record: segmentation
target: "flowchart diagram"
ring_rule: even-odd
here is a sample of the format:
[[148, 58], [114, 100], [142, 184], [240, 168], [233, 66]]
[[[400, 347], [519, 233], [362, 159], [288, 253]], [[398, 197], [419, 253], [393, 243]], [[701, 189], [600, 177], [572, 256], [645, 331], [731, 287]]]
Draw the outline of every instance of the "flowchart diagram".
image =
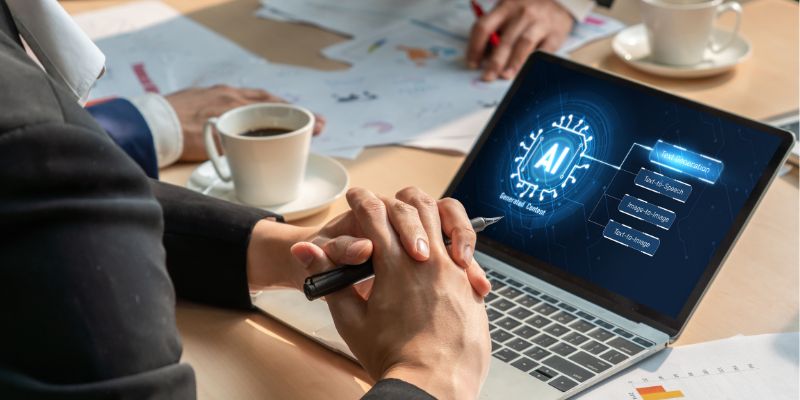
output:
[[[588, 215], [588, 221], [603, 228], [602, 234], [604, 238], [651, 257], [655, 255], [661, 243], [660, 233], [672, 229], [679, 215], [673, 210], [677, 205], [688, 202], [693, 190], [693, 185], [714, 185], [720, 177], [725, 166], [722, 161], [660, 139], [651, 145], [632, 143], [624, 157], [616, 164], [593, 156], [592, 146], [595, 138], [590, 127], [583, 118], [571, 114], [562, 116], [548, 126], [531, 131], [519, 144], [520, 151], [513, 160], [510, 177], [514, 183], [516, 198], [503, 194], [500, 199], [540, 216], [545, 216], [548, 208], [554, 208], [554, 201], [574, 185], [579, 187], [571, 189], [579, 190], [581, 175], [591, 168], [611, 168], [615, 171], [609, 183], [619, 179], [632, 179], [630, 187], [636, 189], [622, 195], [609, 193], [610, 184], [603, 186], [603, 192]], [[606, 197], [618, 201], [616, 209], [619, 213], [602, 221], [595, 220], [596, 210]], [[626, 163], [633, 152], [645, 152], [646, 163], [635, 170], [626, 167]], [[650, 229], [637, 229], [624, 219], [643, 221]], [[647, 201], [640, 192], [657, 192], [657, 201]]]

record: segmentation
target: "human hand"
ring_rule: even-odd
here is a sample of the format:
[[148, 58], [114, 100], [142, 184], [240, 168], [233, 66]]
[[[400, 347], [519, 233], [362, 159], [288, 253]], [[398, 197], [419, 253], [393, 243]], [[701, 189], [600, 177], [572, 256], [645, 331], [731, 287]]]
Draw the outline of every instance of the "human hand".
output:
[[[237, 88], [224, 85], [217, 85], [207, 88], [192, 88], [183, 90], [170, 94], [165, 97], [177, 114], [182, 127], [184, 142], [184, 148], [180, 161], [201, 161], [208, 158], [204, 143], [203, 126], [209, 118], [218, 116], [234, 108], [250, 104], [267, 102], [286, 103], [286, 101], [265, 91], [257, 89]], [[314, 135], [318, 135], [325, 126], [325, 119], [319, 115], [315, 115]]]
[[[490, 343], [487, 317], [481, 297], [476, 294], [462, 269], [455, 264], [444, 245], [442, 234], [443, 227], [437, 202], [415, 187], [398, 192], [395, 199], [382, 199], [363, 189], [351, 189], [346, 195], [359, 228], [373, 245], [372, 254], [375, 276], [372, 292], [367, 300], [351, 287], [327, 296], [328, 304], [339, 332], [362, 365], [374, 379], [395, 378], [414, 384], [439, 399], [475, 399], [488, 372]], [[424, 262], [407, 254], [407, 243], [398, 235], [397, 210], [402, 210], [399, 215], [413, 215], [422, 227], [428, 242], [428, 256]], [[329, 263], [328, 256], [318, 246], [306, 246], [314, 255], [312, 263], [326, 267]], [[399, 225], [411, 222], [411, 217]]]
[[[372, 254], [372, 243], [366, 239], [353, 211], [349, 211], [335, 218], [314, 234], [293, 246], [292, 251], [296, 256], [309, 266], [304, 273], [298, 274], [297, 282], [301, 287], [305, 277], [343, 265], [357, 265], [366, 261]], [[469, 281], [478, 295], [482, 297], [489, 293], [491, 286], [484, 273], [473, 257], [476, 241], [476, 235], [462, 204], [451, 197], [435, 201], [443, 231], [451, 240], [448, 250], [452, 260], [465, 269]], [[417, 261], [427, 261], [430, 255], [429, 244], [430, 240], [415, 208], [405, 203], [386, 198], [381, 198], [389, 206], [388, 214], [394, 230], [407, 254]], [[315, 253], [313, 247], [320, 247], [328, 257], [328, 264], [310, 263]], [[370, 281], [358, 287], [363, 291], [368, 293]]]
[[501, 0], [493, 10], [477, 20], [473, 27], [468, 45], [467, 58], [468, 66], [473, 69], [478, 68], [485, 53], [491, 34], [500, 31], [500, 43], [492, 51], [484, 62], [484, 71], [481, 78], [485, 81], [493, 81], [499, 77], [503, 79], [512, 79], [519, 71], [530, 54], [537, 49], [552, 52], [556, 51], [566, 39], [574, 24], [574, 20], [570, 13], [555, 0]]

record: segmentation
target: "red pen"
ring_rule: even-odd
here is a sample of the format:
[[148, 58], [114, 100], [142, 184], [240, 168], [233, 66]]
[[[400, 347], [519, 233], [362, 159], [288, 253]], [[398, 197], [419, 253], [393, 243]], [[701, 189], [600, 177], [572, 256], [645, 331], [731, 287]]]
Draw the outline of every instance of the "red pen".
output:
[[[484, 11], [480, 5], [476, 0], [472, 0], [470, 1], [473, 12], [478, 19], [484, 15]], [[498, 46], [500, 42], [500, 38], [497, 32], [493, 32], [490, 36], [490, 41], [491, 46]]]

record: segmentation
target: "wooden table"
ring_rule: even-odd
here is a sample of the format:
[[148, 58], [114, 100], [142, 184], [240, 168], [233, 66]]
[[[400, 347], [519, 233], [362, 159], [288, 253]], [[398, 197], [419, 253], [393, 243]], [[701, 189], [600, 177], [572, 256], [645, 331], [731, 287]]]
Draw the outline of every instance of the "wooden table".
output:
[[[183, 336], [184, 360], [193, 365], [197, 373], [198, 389], [200, 399], [254, 399], [357, 398], [369, 388], [369, 379], [358, 365], [323, 348], [289, 328], [264, 315], [223, 310], [181, 302], [177, 309], [178, 325]], [[738, 334], [755, 334], [798, 330], [798, 174], [794, 172], [774, 182], [677, 344], [686, 344], [723, 338]], [[757, 0], [745, 4], [742, 33], [754, 45], [751, 58], [731, 72], [715, 77], [696, 80], [671, 80], [647, 75], [629, 68], [612, 54], [609, 39], [591, 44], [573, 53], [572, 58], [580, 62], [632, 78], [686, 97], [753, 118], [763, 118], [798, 108], [798, 8], [794, 2], [782, 0]], [[331, 33], [307, 26], [254, 19], [251, 13], [258, 7], [257, 0], [167, 0], [170, 4], [190, 17], [274, 62], [297, 64], [324, 69], [340, 69], [348, 66], [322, 58], [318, 50], [345, 39]], [[350, 174], [353, 186], [363, 186], [380, 193], [391, 194], [408, 185], [416, 185], [432, 194], [441, 194], [463, 160], [463, 156], [390, 146], [368, 149], [355, 161], [343, 161]], [[162, 180], [184, 185], [194, 165], [176, 165], [162, 172]], [[611, 14], [627, 22], [636, 21], [636, 3], [618, 0]], [[297, 223], [308, 226], [318, 225], [347, 208], [341, 199], [325, 212]], [[119, 1], [64, 1], [71, 13], [123, 3]]]

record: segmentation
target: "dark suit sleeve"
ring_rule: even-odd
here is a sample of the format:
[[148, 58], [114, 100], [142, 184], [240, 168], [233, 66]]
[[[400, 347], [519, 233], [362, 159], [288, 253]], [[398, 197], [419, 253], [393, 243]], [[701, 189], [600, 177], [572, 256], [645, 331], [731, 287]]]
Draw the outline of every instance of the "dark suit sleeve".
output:
[[[192, 399], [195, 395], [194, 373], [188, 365], [180, 363], [181, 347], [174, 316], [174, 293], [164, 262], [162, 210], [152, 194], [149, 182], [139, 168], [102, 132], [60, 122], [46, 122], [12, 127], [0, 127], [0, 237], [0, 282], [4, 283], [0, 295], [0, 327], [0, 393], [3, 399]], [[39, 107], [40, 116], [59, 116]]]
[[242, 206], [216, 199], [172, 185], [151, 180], [152, 189], [163, 210], [165, 225], [163, 240], [166, 250], [167, 266], [178, 296], [186, 299], [220, 306], [246, 308], [251, 307], [246, 273], [247, 249], [253, 227], [259, 220], [270, 217], [283, 222], [282, 217], [260, 209]]
[[416, 386], [398, 379], [384, 379], [376, 383], [372, 389], [363, 396], [361, 400], [435, 400], [435, 398]]

